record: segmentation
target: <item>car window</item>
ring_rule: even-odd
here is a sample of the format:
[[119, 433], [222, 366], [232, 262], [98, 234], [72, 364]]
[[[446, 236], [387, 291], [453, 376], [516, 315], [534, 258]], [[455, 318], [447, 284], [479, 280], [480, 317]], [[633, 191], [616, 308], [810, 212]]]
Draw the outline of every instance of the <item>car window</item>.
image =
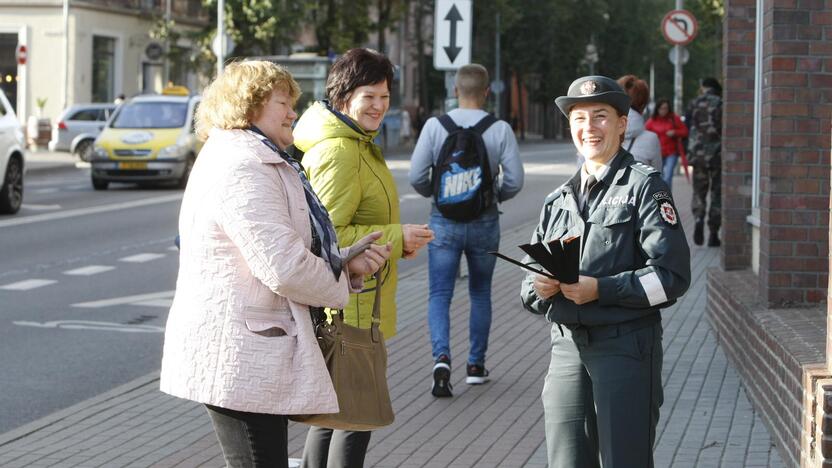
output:
[[132, 102], [121, 106], [111, 125], [112, 128], [175, 128], [184, 127], [188, 108], [187, 103], [181, 102]]
[[72, 114], [67, 120], [80, 121], [94, 121], [98, 120], [99, 109], [82, 109]]

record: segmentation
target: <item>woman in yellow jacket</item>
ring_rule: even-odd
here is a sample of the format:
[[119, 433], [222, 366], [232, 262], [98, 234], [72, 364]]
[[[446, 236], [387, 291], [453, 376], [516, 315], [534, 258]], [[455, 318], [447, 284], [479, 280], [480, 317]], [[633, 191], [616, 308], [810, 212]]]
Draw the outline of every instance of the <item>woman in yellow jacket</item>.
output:
[[[369, 49], [358, 48], [349, 50], [332, 65], [326, 88], [329, 101], [316, 102], [302, 115], [294, 131], [294, 145], [305, 153], [302, 160], [311, 184], [330, 214], [340, 245], [350, 245], [370, 232], [380, 231], [384, 234], [380, 242], [392, 242], [393, 250], [383, 276], [381, 330], [388, 339], [396, 333], [396, 314], [395, 297], [397, 281], [396, 261], [400, 258], [411, 258], [434, 237], [427, 225], [400, 224], [398, 195], [394, 179], [382, 156], [380, 148], [373, 143], [389, 105], [394, 66], [385, 56]], [[371, 432], [335, 431], [312, 426], [308, 434], [303, 455], [303, 466], [317, 468], [362, 467]], [[343, 314], [347, 323], [364, 328], [370, 328], [374, 296], [375, 280], [366, 281], [364, 293], [352, 294]]]

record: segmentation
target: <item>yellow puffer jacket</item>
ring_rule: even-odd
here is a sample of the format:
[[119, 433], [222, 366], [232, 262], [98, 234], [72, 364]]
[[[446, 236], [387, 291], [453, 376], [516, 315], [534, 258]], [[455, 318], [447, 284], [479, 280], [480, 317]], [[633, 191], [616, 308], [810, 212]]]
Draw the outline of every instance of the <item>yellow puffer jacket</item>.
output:
[[[301, 161], [312, 186], [329, 213], [335, 228], [340, 246], [347, 247], [372, 231], [382, 231], [384, 235], [379, 243], [393, 242], [393, 250], [383, 275], [381, 319], [381, 329], [386, 339], [396, 334], [396, 314], [397, 260], [402, 257], [403, 237], [400, 221], [399, 199], [394, 179], [383, 158], [380, 148], [371, 141], [378, 132], [366, 132], [344, 115], [333, 111], [325, 104], [316, 101], [301, 117], [294, 130], [294, 145], [305, 153]], [[374, 296], [375, 280], [365, 281], [365, 292], [350, 295], [349, 303], [343, 311], [346, 323], [363, 328], [370, 328]]]

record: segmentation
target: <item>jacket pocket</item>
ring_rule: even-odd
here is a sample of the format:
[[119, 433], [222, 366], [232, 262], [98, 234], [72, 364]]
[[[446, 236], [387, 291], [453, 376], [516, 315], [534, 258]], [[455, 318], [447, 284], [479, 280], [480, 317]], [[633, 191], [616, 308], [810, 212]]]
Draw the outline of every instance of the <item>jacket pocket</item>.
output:
[[632, 219], [632, 214], [629, 209], [623, 208], [616, 209], [606, 209], [604, 215], [600, 223], [601, 224], [606, 227], [613, 227], [616, 225], [628, 222]]
[[296, 336], [297, 330], [295, 322], [290, 309], [273, 309], [268, 307], [256, 306], [247, 306], [244, 311], [243, 316], [246, 327], [249, 331], [260, 336], [265, 337]]

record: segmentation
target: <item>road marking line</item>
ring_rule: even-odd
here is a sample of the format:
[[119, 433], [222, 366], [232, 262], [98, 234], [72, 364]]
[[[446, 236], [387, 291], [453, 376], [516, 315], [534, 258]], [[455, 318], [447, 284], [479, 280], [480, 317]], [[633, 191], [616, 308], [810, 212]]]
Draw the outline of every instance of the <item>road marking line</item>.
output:
[[119, 261], [123, 262], [136, 263], [143, 263], [164, 257], [165, 257], [165, 254], [151, 253], [143, 253], [139, 254], [130, 256], [119, 259]]
[[36, 279], [30, 279], [26, 280], [1, 286], [0, 285], [0, 289], [9, 290], [15, 290], [22, 291], [29, 290], [56, 283], [58, 282], [56, 280]]
[[174, 246], [169, 247], [167, 250], [172, 251], [179, 251], [179, 248], [174, 245]]
[[84, 208], [75, 209], [52, 213], [47, 213], [36, 215], [19, 217], [0, 221], [0, 227], [4, 227], [22, 225], [88, 215], [139, 207], [181, 201], [183, 194], [179, 193], [124, 202]]
[[100, 308], [146, 301], [164, 298], [171, 298], [174, 296], [175, 290], [120, 297], [95, 301], [72, 304], [71, 307], [86, 308]]
[[400, 202], [408, 200], [417, 199], [422, 199], [426, 197], [423, 197], [418, 193], [416, 194], [406, 194], [400, 197]]
[[115, 269], [115, 267], [111, 266], [96, 265], [92, 265], [62, 272], [66, 275], [81, 276], [88, 276], [101, 273]]
[[156, 299], [139, 302], [135, 302], [130, 304], [131, 305], [164, 308], [168, 309], [172, 306], [173, 298], [166, 298], [164, 299]]
[[58, 190], [60, 189], [52, 187], [54, 188], [48, 188], [32, 190], [31, 192], [37, 194], [45, 194], [54, 193], [60, 191]]
[[31, 204], [23, 203], [22, 208], [30, 210], [40, 211], [44, 211], [61, 209], [61, 205], [55, 204], [49, 205]]
[[81, 330], [115, 331], [133, 333], [164, 333], [164, 327], [150, 325], [136, 324], [134, 325], [109, 322], [102, 322], [78, 320], [64, 320], [60, 321], [39, 322], [21, 321], [13, 321], [14, 325], [42, 328], [53, 328]]

